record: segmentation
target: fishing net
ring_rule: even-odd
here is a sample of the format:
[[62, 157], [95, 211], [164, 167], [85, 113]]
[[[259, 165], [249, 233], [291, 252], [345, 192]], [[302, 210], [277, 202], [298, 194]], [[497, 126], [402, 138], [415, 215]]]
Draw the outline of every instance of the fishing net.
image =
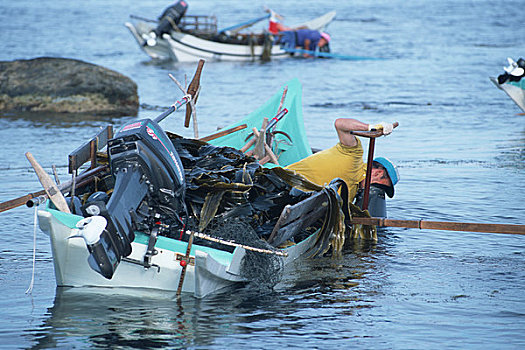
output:
[[[282, 257], [274, 254], [263, 253], [247, 250], [242, 262], [240, 273], [254, 287], [260, 290], [269, 290], [281, 280]], [[260, 237], [250, 224], [247, 218], [230, 218], [219, 217], [212, 220], [203, 233], [227, 241], [234, 242], [241, 245], [273, 251], [277, 250]], [[220, 244], [197, 238], [194, 242], [197, 244], [211, 246], [218, 249], [228, 249], [226, 245]]]

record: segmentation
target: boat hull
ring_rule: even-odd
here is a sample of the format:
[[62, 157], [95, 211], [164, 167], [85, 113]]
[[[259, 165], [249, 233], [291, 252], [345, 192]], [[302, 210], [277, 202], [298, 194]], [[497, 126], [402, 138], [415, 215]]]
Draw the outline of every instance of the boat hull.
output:
[[[166, 237], [158, 236], [155, 246], [158, 253], [151, 257], [151, 267], [145, 268], [142, 262], [147, 251], [149, 235], [135, 231], [135, 238], [131, 245], [132, 253], [121, 261], [112, 278], [108, 280], [92, 269], [88, 263], [89, 252], [83, 239], [78, 236], [77, 222], [84, 217], [47, 208], [38, 212], [40, 229], [50, 236], [57, 287], [86, 287], [113, 288], [117, 290], [133, 290], [135, 295], [139, 291], [158, 290], [171, 295], [177, 293], [182, 271], [180, 262], [187, 249], [187, 242]], [[200, 298], [216, 293], [225, 288], [248, 282], [240, 273], [242, 259], [246, 253], [245, 249], [239, 246], [234, 249], [232, 253], [225, 251], [193, 244], [190, 253], [190, 262], [187, 267], [181, 292]], [[306, 138], [302, 116], [301, 99], [301, 87], [297, 78], [287, 82], [287, 93], [282, 107], [288, 109], [288, 113], [276, 126], [277, 131], [286, 131], [293, 143], [276, 142], [275, 153], [280, 155], [279, 162], [284, 166], [310, 155], [311, 151]], [[278, 91], [265, 104], [236, 124], [247, 124], [247, 129], [212, 140], [213, 145], [240, 148], [244, 145], [248, 130], [254, 127], [260, 128], [263, 117], [275, 115], [282, 97], [282, 91]], [[283, 266], [299, 258], [315, 244], [319, 231], [314, 233], [304, 240], [282, 250], [288, 256], [280, 257]], [[274, 137], [279, 141], [282, 135], [278, 134]], [[267, 167], [274, 166], [268, 163]]]
[[525, 113], [525, 79], [523, 79], [518, 82], [508, 82], [503, 84], [499, 84], [496, 78], [490, 76], [490, 79], [497, 87], [505, 92], [518, 106]]
[[[153, 23], [137, 20], [132, 22], [126, 22], [125, 25], [130, 31], [142, 50], [153, 59], [165, 60], [169, 59], [179, 62], [198, 62], [201, 58], [210, 61], [249, 61], [258, 60], [263, 54], [264, 47], [261, 45], [248, 45], [230, 44], [207, 40], [198, 37], [187, 33], [174, 31], [170, 34], [164, 34], [163, 38], [158, 38], [156, 45], [152, 46], [145, 45], [145, 38], [155, 27]], [[335, 18], [336, 12], [332, 11], [314, 19], [297, 25], [294, 27], [304, 27], [317, 30], [322, 30]], [[272, 46], [270, 54], [271, 59], [279, 59], [293, 56], [277, 46]]]
[[[150, 268], [146, 268], [141, 264], [148, 245], [143, 243], [145, 235], [141, 236], [132, 243], [132, 254], [122, 261], [112, 278], [108, 280], [90, 268], [87, 262], [89, 254], [83, 239], [72, 237], [78, 234], [78, 229], [69, 226], [83, 217], [72, 215], [66, 219], [62, 213], [50, 209], [38, 211], [38, 216], [40, 228], [49, 235], [54, 259], [54, 267], [57, 286], [66, 287], [105, 287], [161, 290], [174, 295], [178, 289], [182, 268], [177, 257], [184, 256], [185, 242], [165, 239], [164, 249], [162, 244], [156, 246], [157, 254], [152, 257]], [[183, 285], [182, 292], [193, 294], [198, 297], [204, 297], [234, 283], [244, 281], [239, 275], [239, 267], [230, 266], [234, 256], [243, 253], [241, 247], [237, 252], [229, 253], [204, 247], [194, 246], [190, 256], [195, 257], [197, 251], [202, 257], [193, 264], [188, 264]], [[208, 279], [204, 289], [201, 279], [196, 279], [194, 266], [198, 264], [206, 266], [220, 265], [224, 267], [224, 273], [213, 279]]]
[[[106, 279], [89, 267], [88, 261], [89, 253], [83, 239], [76, 237], [79, 230], [73, 226], [83, 217], [70, 214], [65, 214], [52, 209], [38, 211], [39, 226], [50, 238], [54, 264], [56, 283], [58, 287], [88, 287], [142, 290], [145, 294], [149, 290], [161, 291], [175, 297], [179, 285], [182, 269], [179, 258], [184, 255], [187, 243], [159, 236], [160, 243], [156, 245], [157, 254], [151, 258], [151, 267], [147, 268], [140, 264], [147, 249], [147, 236], [137, 232], [137, 237], [132, 244], [132, 253], [120, 263], [112, 279]], [[249, 282], [240, 275], [241, 261], [245, 254], [245, 248], [238, 247], [231, 253], [207, 247], [193, 245], [190, 254], [190, 259], [194, 262], [187, 265], [181, 292], [191, 294], [197, 298], [202, 298], [238, 284]], [[301, 257], [315, 242], [318, 232], [300, 243], [282, 250], [287, 253], [286, 257], [281, 258], [283, 266]]]
[[[251, 46], [247, 45], [225, 44], [208, 40], [204, 40], [190, 34], [178, 33], [173, 33], [170, 35], [165, 34], [163, 38], [169, 45], [171, 57], [175, 62], [196, 62], [202, 59], [209, 61], [251, 61], [258, 60], [263, 54], [264, 47], [261, 45], [255, 45]], [[277, 46], [273, 46], [270, 53], [271, 59], [278, 59], [290, 57], [289, 54]]]
[[141, 36], [148, 33], [154, 29], [154, 26], [146, 22], [138, 21], [135, 23], [126, 22], [125, 25], [130, 31], [132, 35], [143, 52], [147, 54], [150, 57], [155, 60], [170, 60], [172, 57], [171, 50], [167, 41], [163, 40], [158, 40], [157, 45], [151, 46], [145, 45], [145, 39]]

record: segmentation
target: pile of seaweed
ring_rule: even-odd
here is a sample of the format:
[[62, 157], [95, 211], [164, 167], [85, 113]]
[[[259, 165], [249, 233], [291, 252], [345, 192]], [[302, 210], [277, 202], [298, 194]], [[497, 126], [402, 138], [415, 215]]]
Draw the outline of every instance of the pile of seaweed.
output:
[[[281, 167], [268, 168], [261, 166], [256, 159], [230, 147], [219, 147], [194, 139], [187, 139], [172, 133], [167, 133], [179, 156], [184, 168], [186, 184], [185, 201], [188, 213], [185, 230], [198, 232], [217, 239], [266, 250], [278, 250], [273, 246], [266, 242], [286, 205], [294, 205], [306, 199], [318, 191], [326, 191], [330, 203], [325, 218], [320, 219], [293, 236], [287, 244], [298, 243], [319, 229], [319, 234], [310, 256], [319, 256], [331, 251], [332, 254], [340, 252], [344, 243], [345, 230], [343, 208], [348, 204], [337, 195], [337, 190], [322, 188], [308, 181], [303, 177]], [[241, 269], [243, 276], [261, 286], [272, 287], [279, 281], [282, 264], [282, 258], [274, 254], [265, 254], [247, 250]], [[234, 247], [207, 239], [194, 237], [194, 244], [232, 252]], [[110, 194], [114, 183], [109, 173], [98, 182], [98, 189]], [[166, 234], [172, 238], [188, 241], [189, 236], [180, 234], [179, 230], [173, 230]]]
[[[239, 150], [228, 147], [216, 147], [201, 141], [182, 138], [170, 133], [171, 139], [180, 157], [184, 167], [186, 180], [186, 203], [189, 213], [188, 229], [198, 231], [213, 237], [252, 247], [270, 250], [276, 250], [266, 241], [285, 206], [297, 203], [308, 197], [308, 193], [296, 189], [279, 174], [283, 169], [278, 171], [261, 167], [255, 158], [247, 156]], [[255, 286], [271, 288], [281, 279], [282, 261], [277, 255], [256, 253], [252, 251], [247, 251], [241, 268], [241, 274]], [[230, 247], [206, 240], [195, 238], [194, 243], [232, 251]], [[311, 234], [311, 230], [305, 230], [300, 235], [293, 238], [299, 241]]]
[[[186, 180], [186, 203], [189, 210], [191, 228], [204, 233], [211, 225], [215, 230], [218, 223], [234, 220], [241, 221], [250, 226], [259, 239], [267, 239], [285, 206], [295, 204], [307, 198], [310, 194], [294, 188], [287, 177], [282, 174], [288, 172], [280, 168], [269, 169], [260, 166], [255, 158], [248, 156], [236, 149], [228, 147], [217, 147], [201, 141], [183, 138], [170, 133], [171, 139], [180, 157], [184, 167]], [[295, 176], [288, 171], [290, 177]]]

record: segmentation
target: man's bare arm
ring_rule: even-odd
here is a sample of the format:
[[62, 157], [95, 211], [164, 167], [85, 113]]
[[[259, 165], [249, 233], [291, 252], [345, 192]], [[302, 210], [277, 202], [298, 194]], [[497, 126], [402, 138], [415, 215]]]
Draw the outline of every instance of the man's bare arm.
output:
[[364, 123], [355, 119], [349, 118], [337, 118], [334, 124], [336, 130], [338, 134], [339, 140], [343, 145], [351, 147], [355, 146], [357, 143], [356, 137], [349, 132], [352, 131], [369, 131], [369, 124]]

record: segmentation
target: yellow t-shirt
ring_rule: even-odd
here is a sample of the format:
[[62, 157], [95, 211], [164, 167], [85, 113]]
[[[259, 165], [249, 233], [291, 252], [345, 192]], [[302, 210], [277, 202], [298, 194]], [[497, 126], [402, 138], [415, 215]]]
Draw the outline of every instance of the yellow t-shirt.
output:
[[346, 182], [349, 192], [349, 200], [352, 201], [356, 194], [360, 182], [366, 178], [366, 163], [363, 162], [363, 149], [360, 141], [357, 137], [357, 146], [349, 147], [341, 144], [340, 142], [331, 148], [321, 151], [288, 166], [286, 168], [295, 171], [305, 177], [310, 181], [318, 185], [323, 186], [335, 178], [341, 178]]

